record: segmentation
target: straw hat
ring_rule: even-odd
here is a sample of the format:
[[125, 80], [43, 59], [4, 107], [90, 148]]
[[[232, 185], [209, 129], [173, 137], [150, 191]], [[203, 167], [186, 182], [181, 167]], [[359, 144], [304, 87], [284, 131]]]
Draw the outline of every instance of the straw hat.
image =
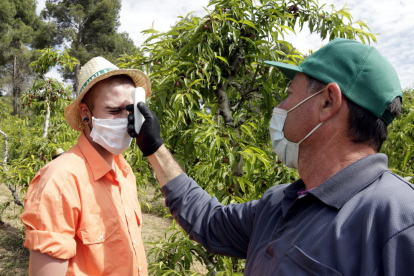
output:
[[146, 98], [148, 98], [151, 93], [150, 79], [141, 71], [136, 69], [120, 69], [103, 57], [95, 57], [86, 63], [81, 69], [79, 74], [78, 97], [69, 105], [65, 108], [64, 113], [65, 118], [70, 127], [78, 131], [82, 131], [84, 128], [79, 110], [79, 105], [86, 94], [92, 87], [96, 83], [109, 77], [116, 75], [120, 75], [124, 74], [130, 76], [136, 87], [143, 87], [146, 92]]

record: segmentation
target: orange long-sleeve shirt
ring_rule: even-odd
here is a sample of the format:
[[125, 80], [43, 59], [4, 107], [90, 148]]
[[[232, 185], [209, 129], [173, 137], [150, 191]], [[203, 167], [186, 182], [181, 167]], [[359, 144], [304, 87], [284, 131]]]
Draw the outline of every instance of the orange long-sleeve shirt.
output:
[[139, 203], [137, 199], [136, 180], [131, 168], [121, 155], [115, 157], [115, 169], [111, 168], [92, 146], [82, 132], [78, 140], [78, 144], [61, 156], [49, 163], [38, 172], [29, 187], [25, 201], [25, 207], [21, 219], [26, 228], [26, 233], [25, 247], [31, 250], [36, 250], [59, 259], [68, 259], [69, 263], [67, 275], [140, 275], [148, 275], [146, 258], [141, 235], [141, 229], [142, 217]]

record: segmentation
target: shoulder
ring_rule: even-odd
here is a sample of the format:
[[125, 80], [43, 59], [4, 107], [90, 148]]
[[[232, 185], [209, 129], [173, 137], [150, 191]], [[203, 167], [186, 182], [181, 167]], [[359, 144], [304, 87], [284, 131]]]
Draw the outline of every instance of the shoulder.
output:
[[366, 188], [358, 193], [355, 197], [351, 199], [355, 208], [354, 212], [356, 213], [363, 214], [367, 221], [372, 221], [372, 223], [382, 229], [389, 237], [394, 235], [404, 229], [414, 225], [414, 185], [406, 181], [401, 177], [389, 171], [384, 171], [379, 178]]
[[77, 182], [81, 178], [87, 177], [88, 173], [87, 166], [84, 156], [80, 152], [78, 145], [75, 146], [57, 158], [51, 161], [38, 171], [34, 179], [31, 184], [35, 185], [34, 189], [39, 189], [43, 192], [57, 194], [61, 194], [64, 189], [69, 188], [66, 186], [71, 186], [71, 183]]
[[411, 209], [414, 210], [414, 185], [408, 182], [403, 178], [389, 171], [385, 171], [369, 186], [364, 190], [362, 192], [362, 196], [370, 202], [375, 203], [379, 205], [390, 206], [390, 204], [395, 207], [412, 206]]

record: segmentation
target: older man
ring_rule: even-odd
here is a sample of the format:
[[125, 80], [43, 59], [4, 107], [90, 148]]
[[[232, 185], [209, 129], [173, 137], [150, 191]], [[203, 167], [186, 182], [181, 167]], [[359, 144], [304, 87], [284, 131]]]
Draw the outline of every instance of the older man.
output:
[[[414, 275], [414, 186], [388, 170], [386, 155], [378, 153], [387, 135], [387, 127], [400, 111], [402, 94], [397, 74], [388, 61], [373, 47], [345, 39], [335, 39], [309, 57], [299, 67], [272, 61], [265, 63], [277, 67], [289, 78], [293, 79], [289, 87], [289, 97], [275, 108], [270, 123], [270, 133], [273, 149], [287, 166], [298, 169], [301, 179], [290, 184], [278, 185], [271, 188], [260, 199], [242, 204], [224, 206], [212, 198], [184, 173], [171, 156], [160, 137], [158, 120], [144, 104], [137, 105], [146, 118], [136, 142], [154, 168], [166, 198], [166, 203], [174, 217], [189, 235], [211, 252], [246, 259], [245, 275], [284, 275], [288, 276], [315, 275]], [[131, 133], [134, 127], [130, 124], [128, 128]]]
[[29, 187], [25, 203], [25, 208], [21, 218], [26, 228], [25, 246], [30, 250], [30, 275], [117, 275], [121, 276], [132, 275], [147, 275], [147, 263], [141, 235], [141, 212], [137, 197], [136, 182], [133, 172], [121, 154], [130, 145], [131, 139], [127, 133], [127, 113], [125, 106], [133, 103], [132, 93], [136, 87], [144, 87], [147, 98], [151, 92], [149, 78], [139, 70], [120, 69], [102, 57], [95, 57], [83, 66], [79, 74], [80, 84], [77, 98], [65, 110], [65, 117], [68, 124], [74, 129], [81, 132], [77, 144], [58, 158], [49, 163], [38, 172]]

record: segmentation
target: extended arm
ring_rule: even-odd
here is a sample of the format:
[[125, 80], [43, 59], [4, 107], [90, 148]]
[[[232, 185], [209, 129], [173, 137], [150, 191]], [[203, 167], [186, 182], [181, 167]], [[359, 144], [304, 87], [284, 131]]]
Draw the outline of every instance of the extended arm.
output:
[[32, 250], [30, 251], [29, 270], [29, 275], [32, 276], [62, 276], [66, 275], [68, 267], [68, 260], [64, 260], [51, 257], [47, 254]]
[[[137, 144], [145, 156], [147, 156], [156, 174], [163, 191], [166, 198], [166, 204], [173, 216], [184, 230], [189, 234], [190, 238], [198, 242], [211, 252], [242, 258], [246, 257], [247, 250], [254, 223], [255, 207], [257, 201], [234, 205], [224, 206], [206, 192], [193, 180], [186, 175], [165, 146], [160, 136], [160, 127], [158, 119], [145, 104], [139, 103], [138, 108], [145, 118], [145, 121], [141, 128], [139, 135], [136, 136], [133, 125], [133, 113], [128, 116], [129, 123], [128, 127], [130, 135], [136, 137]], [[126, 108], [131, 112], [131, 107]]]
[[[145, 119], [140, 132], [139, 135], [135, 132], [134, 125], [134, 114], [130, 113], [128, 117], [128, 132], [131, 137], [136, 137], [136, 142], [145, 157], [147, 156], [156, 174], [161, 187], [168, 183], [168, 182], [184, 172], [168, 150], [163, 144], [164, 142], [160, 135], [160, 124], [158, 119], [155, 115], [144, 103], [140, 102], [137, 106]], [[129, 105], [125, 108], [129, 111], [133, 112], [133, 105]]]

